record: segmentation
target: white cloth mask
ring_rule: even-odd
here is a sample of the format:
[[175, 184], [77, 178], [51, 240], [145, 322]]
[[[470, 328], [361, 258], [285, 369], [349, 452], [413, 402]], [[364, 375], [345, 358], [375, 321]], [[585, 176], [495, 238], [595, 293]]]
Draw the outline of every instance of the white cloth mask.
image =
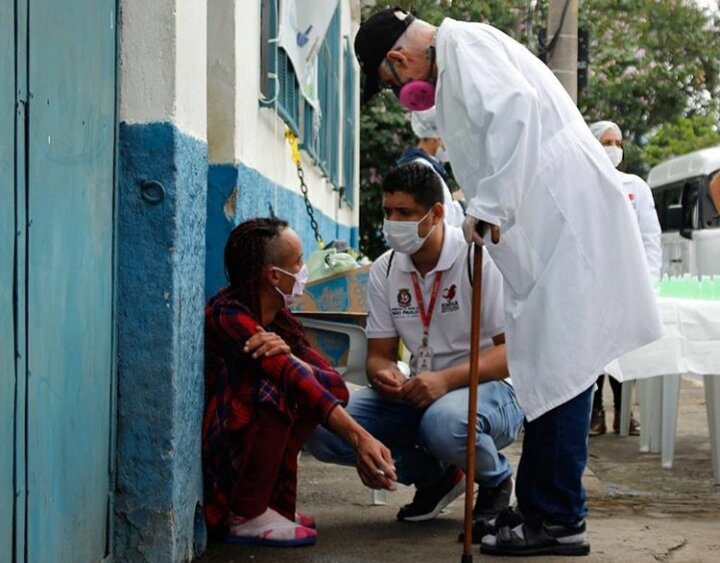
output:
[[431, 211], [430, 209], [419, 221], [396, 221], [385, 219], [383, 223], [383, 234], [389, 246], [396, 251], [404, 254], [411, 255], [418, 251], [423, 245], [434, 229], [435, 224], [424, 238], [418, 235], [418, 228], [420, 223], [427, 218]]
[[605, 146], [604, 148], [614, 167], [617, 168], [621, 162], [623, 158], [623, 149], [619, 147], [615, 146]]
[[294, 278], [294, 283], [290, 294], [285, 294], [276, 285], [275, 289], [283, 297], [286, 307], [290, 306], [304, 293], [304, 289], [308, 279], [309, 275], [307, 264], [303, 264], [300, 270], [296, 273], [292, 273], [278, 267], [273, 267], [274, 269]]
[[444, 163], [445, 163], [449, 162], [449, 158], [446, 149], [443, 147], [439, 147], [434, 156], [439, 162]]

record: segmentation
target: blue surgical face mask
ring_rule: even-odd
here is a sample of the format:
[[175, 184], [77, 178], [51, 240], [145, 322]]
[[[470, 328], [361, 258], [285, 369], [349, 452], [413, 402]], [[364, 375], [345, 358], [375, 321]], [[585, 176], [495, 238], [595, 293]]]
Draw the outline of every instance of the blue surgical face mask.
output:
[[284, 294], [276, 285], [275, 289], [282, 296], [287, 307], [291, 305], [302, 295], [309, 276], [307, 265], [304, 263], [300, 270], [296, 273], [292, 273], [278, 267], [273, 267], [274, 269], [294, 278], [294, 282], [292, 290], [290, 294]]
[[433, 231], [436, 225], [433, 226], [425, 237], [419, 237], [418, 232], [419, 224], [426, 219], [432, 210], [430, 210], [418, 221], [396, 221], [385, 219], [383, 223], [383, 234], [389, 246], [396, 251], [404, 254], [411, 255], [420, 250], [424, 243]]

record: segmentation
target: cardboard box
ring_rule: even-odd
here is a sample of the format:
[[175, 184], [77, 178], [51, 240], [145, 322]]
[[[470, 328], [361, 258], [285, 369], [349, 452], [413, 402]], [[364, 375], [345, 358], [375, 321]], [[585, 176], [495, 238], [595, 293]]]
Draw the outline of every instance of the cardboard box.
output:
[[308, 283], [305, 288], [304, 295], [293, 305], [292, 310], [298, 312], [310, 312], [346, 314], [348, 313], [367, 314], [367, 295], [369, 272], [371, 265], [370, 264]]

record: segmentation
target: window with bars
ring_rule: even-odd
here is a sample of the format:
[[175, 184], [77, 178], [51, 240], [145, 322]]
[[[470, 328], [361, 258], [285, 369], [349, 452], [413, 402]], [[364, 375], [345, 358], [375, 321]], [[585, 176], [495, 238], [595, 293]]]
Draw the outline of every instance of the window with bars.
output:
[[260, 103], [265, 106], [277, 106], [278, 113], [296, 135], [299, 134], [299, 111], [301, 94], [299, 84], [291, 61], [284, 50], [278, 46], [276, 41], [279, 29], [278, 4], [277, 0], [261, 0], [261, 45], [260, 54], [261, 76], [260, 90], [262, 95]]
[[350, 43], [350, 39], [346, 35], [344, 47], [344, 75], [343, 126], [343, 183], [344, 189], [343, 196], [346, 202], [352, 206], [354, 199], [355, 156], [356, 132], [356, 72], [353, 53]]
[[302, 95], [297, 77], [291, 61], [284, 51], [274, 40], [278, 34], [279, 17], [277, 11], [277, 0], [261, 0], [261, 104], [265, 106], [277, 106], [278, 114], [300, 138], [300, 147], [310, 155], [334, 187], [345, 187], [343, 199], [351, 204], [354, 198], [355, 150], [355, 111], [357, 79], [349, 37], [341, 39], [340, 2], [334, 13], [323, 42], [318, 52], [318, 108], [314, 107], [306, 101]]

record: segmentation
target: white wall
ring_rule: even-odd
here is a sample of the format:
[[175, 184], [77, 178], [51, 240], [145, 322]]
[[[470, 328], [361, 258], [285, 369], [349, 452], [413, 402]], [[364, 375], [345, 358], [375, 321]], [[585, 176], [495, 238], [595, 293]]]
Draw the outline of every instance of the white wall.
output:
[[133, 123], [173, 122], [184, 132], [199, 139], [206, 139], [206, 1], [200, 0], [121, 0], [120, 5], [120, 122]]
[[[260, 108], [260, 2], [243, 0], [213, 0], [210, 10], [208, 34], [209, 74], [209, 155], [211, 163], [240, 162], [257, 170], [270, 180], [286, 188], [299, 193], [299, 183], [288, 143], [284, 137], [286, 126], [273, 107]], [[352, 209], [344, 203], [339, 207], [339, 197], [304, 150], [301, 155], [311, 203], [325, 214], [344, 226], [358, 226], [360, 205], [356, 202]], [[358, 0], [340, 0], [342, 15], [342, 36], [349, 35], [353, 39], [359, 20]], [[234, 52], [227, 48], [229, 38], [234, 34]], [[342, 78], [337, 87], [342, 88]], [[342, 143], [341, 136], [336, 142]]]

